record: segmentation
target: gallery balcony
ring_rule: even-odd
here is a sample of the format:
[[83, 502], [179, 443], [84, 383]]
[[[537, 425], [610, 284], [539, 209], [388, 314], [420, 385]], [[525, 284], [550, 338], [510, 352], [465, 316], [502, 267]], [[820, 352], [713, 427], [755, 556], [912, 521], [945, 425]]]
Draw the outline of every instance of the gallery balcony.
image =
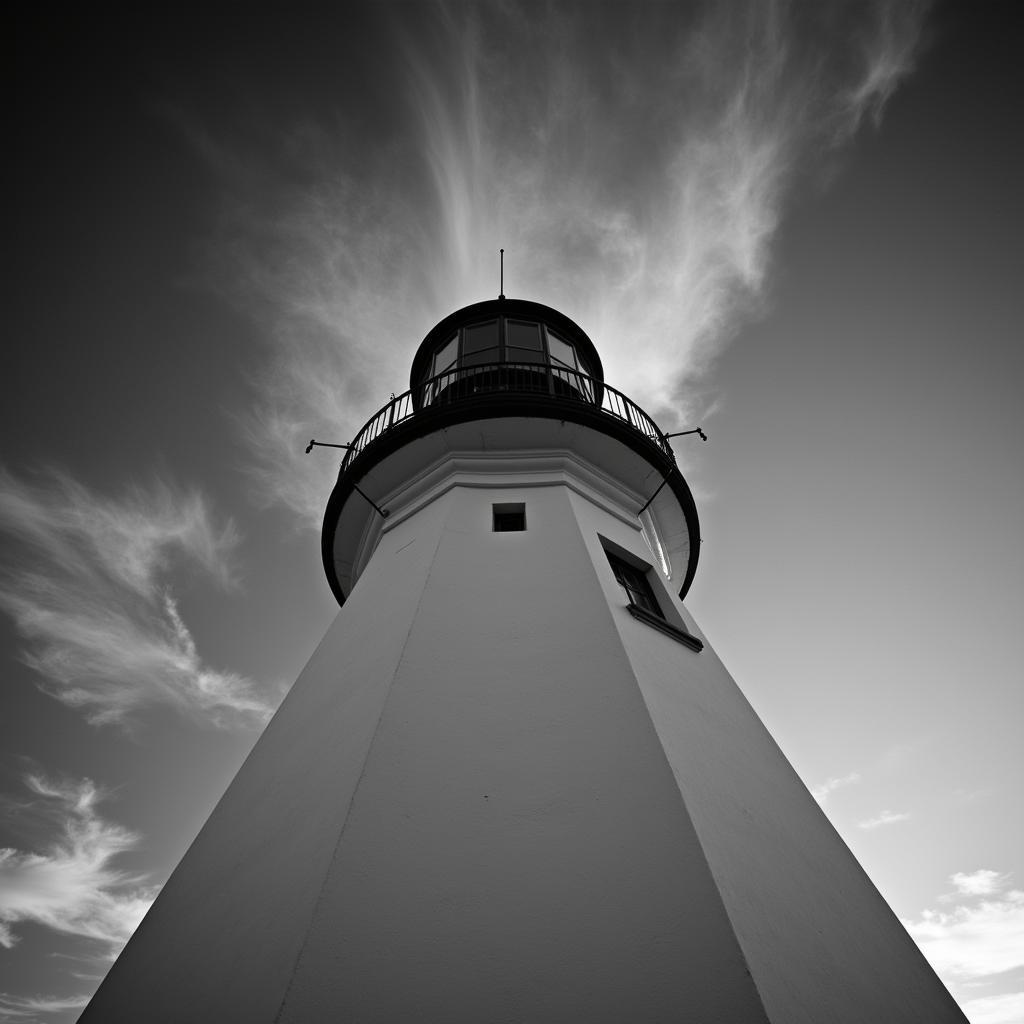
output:
[[367, 421], [350, 444], [341, 466], [341, 474], [348, 472], [369, 448], [384, 440], [401, 443], [403, 435], [432, 430], [457, 421], [513, 416], [579, 419], [617, 435], [628, 437], [658, 460], [673, 465], [676, 459], [668, 440], [652, 418], [629, 397], [600, 380], [578, 370], [531, 362], [501, 362], [455, 367], [426, 380], [390, 401]]

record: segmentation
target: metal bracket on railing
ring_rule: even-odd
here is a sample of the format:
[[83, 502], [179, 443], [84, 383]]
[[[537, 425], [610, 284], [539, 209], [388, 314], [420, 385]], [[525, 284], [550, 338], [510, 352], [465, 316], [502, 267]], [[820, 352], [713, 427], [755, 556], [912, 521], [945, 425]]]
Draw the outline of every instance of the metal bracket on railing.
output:
[[352, 486], [378, 513], [382, 518], [386, 519], [390, 514], [388, 510], [381, 509], [380, 507], [353, 482]]
[[700, 427], [693, 429], [666, 434], [664, 435], [666, 439], [674, 437], [683, 436], [695, 433], [699, 435], [703, 442], [709, 439]]
[[638, 517], [643, 514], [660, 492], [668, 481], [668, 477], [666, 476], [649, 500], [647, 501], [637, 513]]
[[[382, 509], [356, 484], [353, 481], [352, 486], [378, 513], [381, 517], [386, 519], [390, 514], [388, 510]], [[352, 443], [339, 444], [318, 442], [314, 440], [311, 440], [305, 450], [306, 454], [310, 453], [313, 447], [330, 447], [350, 450], [354, 447]]]
[[354, 446], [350, 443], [345, 443], [341, 444], [317, 442], [317, 441], [311, 439], [305, 450], [306, 455], [310, 453], [313, 447], [331, 447], [345, 449], [350, 449]]
[[[698, 434], [703, 441], [708, 441], [707, 436], [700, 427], [688, 430], [670, 433], [663, 435], [666, 440], [673, 437], [683, 436], [693, 434]], [[653, 494], [638, 512], [639, 517], [649, 507], [668, 481], [667, 475]]]

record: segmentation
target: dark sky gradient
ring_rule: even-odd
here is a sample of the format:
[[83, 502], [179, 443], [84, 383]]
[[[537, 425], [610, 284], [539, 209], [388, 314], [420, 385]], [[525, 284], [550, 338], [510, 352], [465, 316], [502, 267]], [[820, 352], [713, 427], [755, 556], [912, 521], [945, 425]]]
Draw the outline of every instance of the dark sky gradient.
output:
[[[0, 797], [0, 925], [0, 1020], [72, 1021], [117, 947], [113, 927], [166, 878], [259, 733], [260, 715], [242, 704], [276, 705], [335, 614], [320, 564], [316, 518], [337, 467], [330, 453], [301, 454], [308, 437], [342, 441], [406, 382], [415, 344], [450, 309], [497, 292], [496, 248], [506, 245], [506, 292], [559, 306], [594, 337], [610, 380], [652, 411], [666, 431], [702, 423], [712, 440], [677, 443], [700, 507], [704, 547], [689, 606], [806, 783], [976, 1023], [1024, 1019], [1024, 837], [1020, 817], [1024, 593], [1021, 232], [1022, 90], [1011, 4], [944, 5], [884, 27], [870, 4], [507, 8], [382, 5], [344, 7], [333, 15], [55, 15], [16, 23], [10, 300], [1, 380]], [[96, 704], [67, 704], [76, 685], [95, 695], [104, 681], [79, 678], [81, 650], [41, 640], [41, 609], [68, 631], [79, 607], [102, 610], [82, 628], [132, 622], [134, 646], [103, 661], [117, 720], [95, 725]], [[858, 106], [850, 99], [871, 61], [903, 40], [905, 63], [886, 61], [891, 87]], [[109, 852], [105, 877], [81, 872], [89, 849]], [[79, 901], [77, 917], [45, 909], [65, 891]], [[85, 778], [103, 791], [94, 804], [82, 796]], [[46, 649], [71, 660], [26, 663]], [[16, 600], [31, 592], [37, 619]]]

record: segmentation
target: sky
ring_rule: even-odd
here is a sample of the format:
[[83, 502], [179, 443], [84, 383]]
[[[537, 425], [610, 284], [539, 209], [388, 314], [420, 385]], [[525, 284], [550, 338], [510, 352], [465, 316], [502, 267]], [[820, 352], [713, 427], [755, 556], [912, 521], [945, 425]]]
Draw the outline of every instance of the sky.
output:
[[11, 250], [0, 416], [0, 1021], [72, 1022], [211, 810], [337, 611], [320, 564], [319, 527], [338, 464], [330, 450], [302, 451], [310, 438], [342, 442], [406, 383], [413, 351], [432, 325], [456, 307], [498, 294], [498, 247], [505, 247], [505, 294], [555, 305], [586, 329], [601, 353], [607, 380], [647, 409], [666, 432], [702, 425], [710, 441], [679, 438], [674, 447], [697, 499], [704, 545], [687, 605], [798, 772], [974, 1024], [1024, 1022], [1024, 826], [1020, 812], [1024, 579], [1022, 200], [1021, 76], [1008, 4], [750, 3], [340, 4], [330, 14], [76, 11], [14, 22]]

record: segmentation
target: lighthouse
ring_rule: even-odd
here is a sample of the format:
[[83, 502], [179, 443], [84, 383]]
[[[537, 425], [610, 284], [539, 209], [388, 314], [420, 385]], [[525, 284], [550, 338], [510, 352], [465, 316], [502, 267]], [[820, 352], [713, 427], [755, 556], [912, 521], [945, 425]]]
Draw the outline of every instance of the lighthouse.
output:
[[504, 296], [458, 309], [429, 331], [413, 358], [409, 388], [372, 417], [347, 447], [323, 522], [324, 571], [340, 611], [288, 695], [80, 1019], [88, 1024], [368, 1022], [771, 1022], [775, 1024], [938, 1024], [966, 1020], [767, 732], [685, 608], [701, 548], [696, 505], [664, 431], [635, 402], [605, 381], [598, 350], [580, 326], [552, 307]]

